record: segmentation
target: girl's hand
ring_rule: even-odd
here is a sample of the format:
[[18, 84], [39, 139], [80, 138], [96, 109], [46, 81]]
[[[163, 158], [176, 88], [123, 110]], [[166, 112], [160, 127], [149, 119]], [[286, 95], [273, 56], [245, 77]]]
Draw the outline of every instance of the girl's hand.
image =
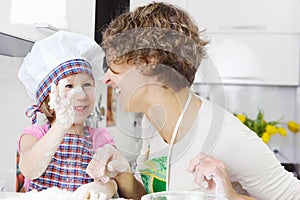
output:
[[117, 191], [117, 185], [115, 181], [111, 179], [110, 182], [106, 183], [106, 184], [99, 182], [93, 182], [85, 184], [81, 186], [73, 193], [77, 200], [78, 199], [98, 199], [96, 200], [103, 199], [108, 199], [112, 198]]
[[67, 84], [68, 84], [66, 79], [63, 79], [59, 81], [57, 87], [53, 82], [51, 85], [51, 91], [49, 95], [50, 96], [50, 100], [48, 104], [49, 104], [50, 108], [54, 110], [56, 115], [56, 119], [67, 129], [68, 128], [73, 124], [74, 120], [74, 112], [72, 102], [73, 95], [74, 91], [72, 89], [68, 92], [65, 91], [65, 88]]
[[96, 180], [98, 180], [104, 183], [106, 183], [111, 178], [115, 178], [119, 175], [126, 172], [130, 172], [130, 166], [126, 158], [114, 147], [110, 144], [106, 144], [106, 145], [100, 148], [98, 148], [87, 168], [87, 174]]

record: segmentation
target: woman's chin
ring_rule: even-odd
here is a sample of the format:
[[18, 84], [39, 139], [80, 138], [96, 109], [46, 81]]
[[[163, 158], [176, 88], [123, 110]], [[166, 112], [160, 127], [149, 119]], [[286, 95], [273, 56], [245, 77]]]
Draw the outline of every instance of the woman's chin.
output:
[[128, 105], [121, 104], [120, 109], [122, 112], [135, 112], [133, 108], [131, 108], [132, 106], [131, 107]]

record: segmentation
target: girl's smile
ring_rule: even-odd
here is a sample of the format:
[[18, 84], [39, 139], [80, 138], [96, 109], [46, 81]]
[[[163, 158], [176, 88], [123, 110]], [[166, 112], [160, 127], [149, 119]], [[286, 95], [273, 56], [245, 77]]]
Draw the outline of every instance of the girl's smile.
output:
[[92, 77], [84, 73], [80, 73], [73, 75], [66, 78], [67, 83], [66, 84], [64, 88], [64, 92], [69, 95], [71, 95], [71, 103], [74, 113], [74, 124], [82, 124], [91, 113], [93, 111], [95, 103], [95, 90], [94, 81]]

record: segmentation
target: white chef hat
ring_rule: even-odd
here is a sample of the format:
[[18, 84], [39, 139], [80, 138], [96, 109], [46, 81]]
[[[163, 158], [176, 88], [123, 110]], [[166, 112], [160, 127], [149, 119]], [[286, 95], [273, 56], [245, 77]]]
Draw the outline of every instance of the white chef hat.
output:
[[92, 39], [86, 36], [80, 34], [63, 31], [58, 31], [52, 35], [39, 41], [35, 42], [31, 50], [24, 59], [18, 73], [18, 77], [24, 85], [26, 90], [30, 97], [36, 100], [37, 104], [29, 107], [26, 112], [27, 117], [33, 117], [32, 122], [36, 123], [36, 112], [41, 112], [40, 107], [43, 102], [49, 94], [51, 88], [50, 87], [51, 83], [57, 84], [59, 80], [67, 76], [81, 72], [86, 73], [97, 79], [100, 75], [103, 62], [104, 53], [100, 46]]

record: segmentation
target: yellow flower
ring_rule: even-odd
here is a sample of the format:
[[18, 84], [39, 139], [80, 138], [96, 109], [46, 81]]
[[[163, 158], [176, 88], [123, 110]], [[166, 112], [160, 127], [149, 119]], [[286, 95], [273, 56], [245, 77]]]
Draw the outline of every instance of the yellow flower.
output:
[[277, 127], [276, 127], [272, 125], [267, 125], [265, 129], [265, 131], [269, 133], [271, 135], [273, 135], [277, 133], [278, 131]]
[[283, 136], [286, 136], [287, 135], [287, 131], [282, 127], [279, 127], [278, 129], [278, 133]]
[[262, 138], [262, 140], [266, 143], [268, 143], [272, 136], [278, 133], [282, 136], [286, 136], [288, 134], [288, 130], [289, 130], [294, 133], [300, 132], [300, 123], [298, 124], [297, 122], [293, 121], [289, 121], [287, 127], [288, 125], [287, 129], [285, 126], [281, 126], [281, 120], [271, 121], [267, 122], [264, 118], [264, 113], [260, 109], [256, 117], [257, 118], [252, 119], [247, 116], [248, 115], [242, 114], [238, 114], [234, 113], [235, 116], [245, 125], [250, 129], [255, 132], [258, 136]]
[[262, 137], [261, 137], [263, 142], [266, 143], [268, 143], [271, 137], [269, 133], [268, 132], [264, 132], [262, 135]]
[[299, 132], [299, 124], [297, 122], [293, 121], [289, 121], [288, 124], [288, 128], [291, 132], [295, 133]]
[[245, 115], [239, 114], [238, 113], [237, 117], [243, 124], [246, 120], [246, 119]]

